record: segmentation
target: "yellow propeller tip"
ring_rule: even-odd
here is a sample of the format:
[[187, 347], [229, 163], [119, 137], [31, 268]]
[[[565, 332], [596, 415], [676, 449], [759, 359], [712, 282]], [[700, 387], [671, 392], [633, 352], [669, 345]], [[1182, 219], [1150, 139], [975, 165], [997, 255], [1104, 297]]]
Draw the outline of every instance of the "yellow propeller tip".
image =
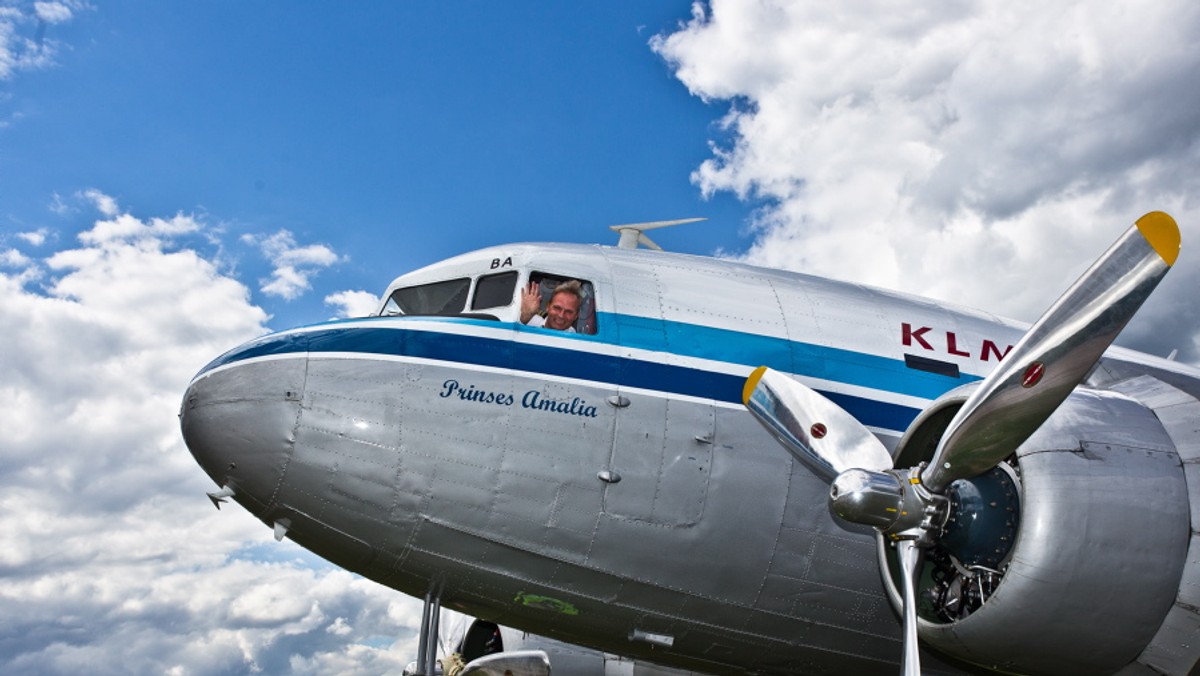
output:
[[1168, 266], [1172, 266], [1177, 258], [1181, 244], [1181, 237], [1177, 224], [1171, 216], [1163, 212], [1155, 211], [1146, 214], [1136, 221], [1136, 225], [1145, 239], [1160, 256]]
[[767, 366], [760, 366], [752, 372], [745, 382], [742, 395], [742, 400], [744, 405], [748, 405], [751, 396], [754, 390], [757, 386], [760, 380], [767, 369]]

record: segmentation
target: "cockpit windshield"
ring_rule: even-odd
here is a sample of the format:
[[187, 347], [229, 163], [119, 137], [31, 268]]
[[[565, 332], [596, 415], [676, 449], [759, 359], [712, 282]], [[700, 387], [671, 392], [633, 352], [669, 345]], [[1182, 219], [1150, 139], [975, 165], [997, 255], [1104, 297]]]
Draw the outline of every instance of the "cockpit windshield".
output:
[[[387, 299], [380, 315], [386, 316], [404, 315], [415, 316], [457, 316], [506, 321], [519, 321], [535, 327], [544, 327], [586, 334], [596, 334], [595, 290], [591, 282], [571, 277], [537, 271], [531, 272], [528, 277], [529, 289], [536, 290], [536, 307], [529, 308], [530, 318], [525, 318], [521, 302], [529, 290], [518, 291], [518, 283], [523, 275], [519, 270], [506, 270], [493, 274], [482, 275], [475, 279], [463, 277], [396, 288]], [[562, 321], [554, 316], [547, 325], [545, 318], [562, 312], [553, 302], [565, 287], [577, 300], [569, 303], [571, 312], [577, 315], [567, 326], [555, 325]]]
[[471, 280], [467, 277], [396, 289], [388, 299], [382, 312], [385, 316], [398, 314], [415, 315], [453, 315], [462, 313], [465, 307]]

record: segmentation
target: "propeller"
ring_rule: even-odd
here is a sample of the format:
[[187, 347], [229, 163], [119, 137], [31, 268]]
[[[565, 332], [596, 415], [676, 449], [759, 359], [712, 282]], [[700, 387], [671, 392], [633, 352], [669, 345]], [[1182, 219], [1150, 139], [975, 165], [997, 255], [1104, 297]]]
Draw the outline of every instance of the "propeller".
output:
[[746, 381], [742, 400], [758, 421], [796, 458], [831, 483], [830, 500], [835, 513], [847, 521], [873, 526], [895, 544], [902, 575], [904, 642], [903, 674], [920, 674], [915, 588], [924, 550], [936, 543], [945, 514], [946, 490], [954, 480], [972, 478], [995, 467], [1027, 440], [1086, 377], [1105, 351], [1177, 259], [1181, 238], [1175, 221], [1163, 212], [1151, 212], [1138, 219], [1035, 323], [1001, 363], [969, 396], [947, 427], [928, 466], [893, 468], [892, 457], [880, 441], [853, 416], [819, 393], [788, 376], [765, 367], [757, 368]]

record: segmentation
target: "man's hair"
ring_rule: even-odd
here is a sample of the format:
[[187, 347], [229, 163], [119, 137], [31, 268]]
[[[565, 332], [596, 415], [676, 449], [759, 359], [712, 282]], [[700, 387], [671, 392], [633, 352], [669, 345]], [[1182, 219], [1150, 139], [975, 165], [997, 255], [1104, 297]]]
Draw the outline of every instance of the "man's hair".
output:
[[582, 305], [583, 299], [582, 284], [577, 280], [570, 280], [561, 283], [556, 286], [550, 296], [551, 299], [559, 293], [567, 293], [575, 296]]

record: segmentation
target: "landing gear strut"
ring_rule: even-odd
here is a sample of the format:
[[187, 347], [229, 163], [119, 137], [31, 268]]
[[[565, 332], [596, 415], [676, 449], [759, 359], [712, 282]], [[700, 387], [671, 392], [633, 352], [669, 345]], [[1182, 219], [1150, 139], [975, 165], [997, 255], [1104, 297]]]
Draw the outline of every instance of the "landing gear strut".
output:
[[423, 608], [415, 676], [436, 676], [436, 659], [438, 640], [438, 629], [440, 622], [440, 595], [434, 593], [432, 587], [425, 596]]

